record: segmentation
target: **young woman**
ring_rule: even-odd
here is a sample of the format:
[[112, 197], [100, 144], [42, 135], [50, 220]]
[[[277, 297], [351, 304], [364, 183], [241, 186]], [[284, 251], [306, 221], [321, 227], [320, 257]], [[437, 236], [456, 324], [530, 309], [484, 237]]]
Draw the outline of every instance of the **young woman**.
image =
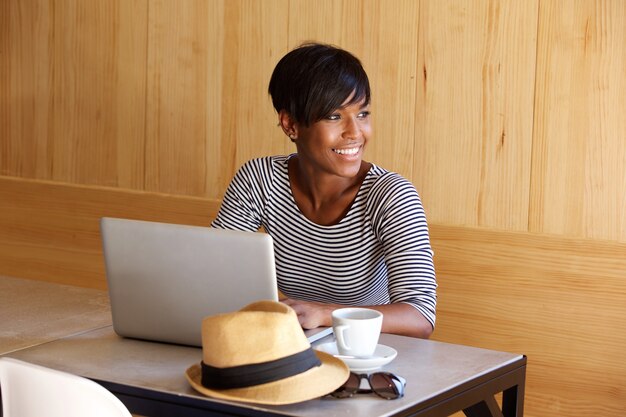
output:
[[282, 300], [296, 311], [303, 328], [331, 326], [331, 312], [338, 307], [365, 306], [384, 313], [383, 332], [426, 338], [432, 333], [435, 321], [436, 281], [426, 217], [418, 193], [410, 182], [401, 176], [363, 160], [363, 152], [371, 136], [370, 89], [368, 78], [359, 60], [347, 51], [325, 44], [305, 44], [284, 55], [275, 68], [269, 84], [269, 91], [283, 131], [296, 145], [297, 153], [253, 159], [242, 166], [230, 184], [217, 217], [211, 225], [217, 228], [256, 231], [262, 226], [274, 239], [278, 287], [286, 298]]

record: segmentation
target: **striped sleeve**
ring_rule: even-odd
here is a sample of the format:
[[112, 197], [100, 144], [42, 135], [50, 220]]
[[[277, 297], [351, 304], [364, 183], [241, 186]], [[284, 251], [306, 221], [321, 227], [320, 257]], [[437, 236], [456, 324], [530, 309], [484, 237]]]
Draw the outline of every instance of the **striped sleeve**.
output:
[[249, 160], [238, 170], [227, 189], [217, 216], [212, 223], [212, 227], [247, 231], [257, 231], [262, 223], [263, 211], [272, 180], [271, 159], [269, 157]]
[[410, 182], [397, 174], [389, 172], [378, 178], [377, 182], [373, 185], [367, 207], [375, 234], [382, 244], [388, 276], [389, 297], [392, 303], [406, 302], [419, 310], [434, 327], [436, 312], [436, 281], [433, 259], [425, 213], [418, 193]]

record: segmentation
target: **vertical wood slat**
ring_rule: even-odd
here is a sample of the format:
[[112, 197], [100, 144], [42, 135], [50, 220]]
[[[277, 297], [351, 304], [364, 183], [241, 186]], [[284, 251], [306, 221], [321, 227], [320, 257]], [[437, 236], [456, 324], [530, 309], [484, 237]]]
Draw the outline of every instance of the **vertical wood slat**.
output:
[[[56, 8], [54, 12], [51, 79], [52, 86], [49, 149], [48, 153], [51, 157], [51, 179], [68, 182], [81, 182], [106, 185], [116, 185], [117, 166], [113, 164], [115, 151], [114, 143], [108, 138], [117, 137], [117, 120], [112, 109], [119, 109], [114, 75], [118, 63], [116, 55], [117, 48], [129, 45], [120, 39], [113, 25], [119, 12], [118, 5], [114, 2], [93, 7], [83, 2], [67, 2], [63, 10]], [[143, 121], [140, 116], [138, 121], [141, 134]], [[137, 62], [141, 62], [145, 59], [142, 53]], [[143, 112], [140, 106], [137, 111]]]
[[185, 195], [206, 195], [205, 172], [210, 161], [206, 160], [206, 145], [216, 137], [208, 137], [206, 116], [209, 111], [206, 106], [209, 93], [208, 74], [209, 7], [206, 1], [189, 1], [182, 4], [171, 1], [155, 1], [150, 3], [148, 41], [148, 65], [147, 78], [145, 158], [146, 163], [145, 190]]
[[[416, 88], [417, 43], [419, 19], [419, 2], [411, 0], [394, 1], [393, 8], [386, 1], [372, 1], [364, 7], [362, 32], [368, 35], [363, 41], [363, 46], [359, 53], [370, 78], [372, 91], [372, 109], [374, 133], [367, 155], [375, 163], [387, 169], [393, 170], [410, 179], [414, 179], [414, 159]], [[345, 16], [351, 16], [350, 11], [346, 9]], [[353, 34], [361, 33], [352, 29]]]
[[278, 61], [286, 51], [288, 40], [286, 34], [289, 7], [287, 0], [271, 0], [262, 2], [247, 0], [240, 2], [227, 2], [227, 33], [224, 46], [224, 77], [222, 81], [224, 88], [222, 104], [224, 128], [221, 140], [228, 152], [221, 155], [221, 160], [229, 163], [221, 169], [221, 188], [218, 192], [220, 198], [237, 168], [250, 158], [275, 154], [283, 154], [291, 144], [277, 125], [278, 120], [268, 94], [268, 86], [272, 70]]
[[[67, 0], [60, 6], [53, 2], [3, 2], [7, 40], [3, 56], [3, 65], [7, 68], [2, 75], [3, 97], [8, 103], [0, 115], [6, 134], [2, 135], [1, 171], [4, 175], [113, 186], [132, 184], [125, 172], [143, 158], [137, 152], [135, 144], [143, 140], [145, 88], [145, 24], [147, 1], [126, 2], [117, 0], [97, 3]], [[116, 155], [119, 143], [124, 146], [122, 153], [130, 152], [136, 156], [120, 166]]]
[[457, 1], [421, 2], [419, 42], [415, 152], [413, 178], [423, 196], [431, 221], [494, 227], [510, 230], [527, 230], [531, 146], [537, 1], [524, 2]]
[[20, 176], [28, 178], [49, 178], [48, 137], [49, 124], [48, 115], [51, 95], [50, 74], [51, 56], [52, 52], [49, 37], [53, 16], [49, 2], [40, 2], [29, 4], [8, 1], [0, 3], [0, 45], [2, 56], [0, 76], [0, 91], [2, 95], [0, 102], [0, 174]]
[[147, 107], [146, 109], [148, 48], [148, 26], [149, 0], [129, 1], [121, 0], [120, 11], [117, 16], [118, 25], [114, 25], [118, 32], [118, 46], [115, 53], [116, 67], [114, 71], [116, 96], [114, 115], [116, 122], [114, 134], [114, 138], [104, 137], [100, 139], [114, 141], [114, 154], [106, 156], [116, 169], [116, 180], [109, 181], [115, 186], [126, 189], [137, 190], [144, 190], [145, 182], [145, 147]]
[[626, 101], [626, 3], [618, 0], [567, 2], [542, 2], [540, 12], [537, 67], [537, 96], [535, 108], [532, 185], [529, 231], [623, 241], [626, 241], [626, 123], [623, 115]]
[[[267, 85], [272, 67], [286, 48], [281, 48], [282, 29], [286, 24], [286, 4], [284, 0], [271, 2], [212, 2], [200, 1], [188, 3], [183, 7], [176, 1], [154, 2], [151, 12], [149, 60], [147, 155], [148, 164], [147, 189], [178, 194], [218, 197], [222, 195], [235, 170], [247, 159], [265, 154], [283, 153], [285, 139], [275, 127], [276, 121], [267, 93]], [[254, 62], [254, 65], [241, 65], [245, 61]]]

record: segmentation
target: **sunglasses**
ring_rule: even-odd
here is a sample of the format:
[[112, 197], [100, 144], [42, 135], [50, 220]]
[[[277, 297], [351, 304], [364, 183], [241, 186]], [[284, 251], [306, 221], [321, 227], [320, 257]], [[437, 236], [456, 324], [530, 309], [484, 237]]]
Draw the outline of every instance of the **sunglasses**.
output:
[[[378, 372], [370, 374], [357, 374], [351, 372], [347, 381], [330, 395], [336, 398], [348, 398], [360, 393], [369, 393], [373, 392], [382, 398], [390, 400], [403, 397], [406, 383], [405, 379], [392, 373], [384, 372]], [[369, 383], [370, 388], [362, 389], [360, 388], [363, 378]]]

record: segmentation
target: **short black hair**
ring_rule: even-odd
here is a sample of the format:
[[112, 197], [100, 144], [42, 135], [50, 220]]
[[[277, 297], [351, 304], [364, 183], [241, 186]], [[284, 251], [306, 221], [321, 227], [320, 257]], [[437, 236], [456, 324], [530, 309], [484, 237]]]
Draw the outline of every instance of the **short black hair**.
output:
[[270, 79], [268, 91], [272, 99], [273, 105], [277, 112], [285, 110], [298, 122], [307, 126], [324, 118], [340, 107], [351, 97], [349, 105], [362, 102], [366, 105], [370, 103], [370, 87], [368, 77], [359, 59], [347, 51], [331, 45], [316, 43], [305, 43], [286, 54], [277, 64]]

